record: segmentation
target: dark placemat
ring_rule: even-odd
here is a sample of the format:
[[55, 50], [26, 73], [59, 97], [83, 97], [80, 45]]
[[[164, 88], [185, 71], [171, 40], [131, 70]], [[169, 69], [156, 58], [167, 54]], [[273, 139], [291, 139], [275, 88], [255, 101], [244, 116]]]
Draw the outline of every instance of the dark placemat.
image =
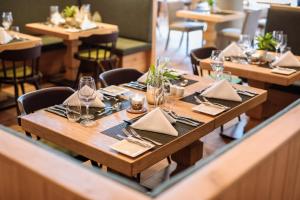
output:
[[[97, 116], [97, 112], [104, 110], [104, 108], [100, 108], [90, 107], [89, 109], [89, 113], [95, 116], [93, 120], [97, 120], [110, 115], [112, 114], [128, 108], [130, 107], [130, 102], [128, 100], [124, 100], [122, 101], [121, 102], [121, 106], [119, 111], [113, 110], [114, 111], [110, 111], [105, 114], [99, 116], [98, 114]], [[62, 112], [64, 111], [57, 111], [53, 112], [51, 111], [51, 107], [47, 108], [44, 110], [52, 113], [66, 118], [66, 115]], [[105, 100], [103, 101], [107, 108], [111, 106], [116, 102], [114, 101]], [[82, 106], [81, 109], [81, 113], [84, 114], [86, 113], [86, 109], [85, 106]], [[83, 120], [81, 119], [77, 122], [79, 123]]]
[[[239, 94], [242, 99], [242, 102], [238, 102], [226, 100], [217, 99], [211, 98], [206, 98], [210, 101], [214, 103], [218, 103], [231, 108], [231, 109], [250, 99], [254, 97], [252, 97], [248, 96], [240, 94]], [[202, 96], [197, 93], [194, 93], [194, 94], [187, 96], [179, 100], [189, 103], [191, 103], [197, 105], [199, 105], [198, 104], [194, 98], [194, 96], [196, 96], [200, 99], [203, 100]]]
[[181, 79], [169, 81], [174, 85], [176, 85], [180, 86], [180, 83], [185, 80], [189, 80], [188, 81], [187, 85], [183, 86], [186, 87], [193, 84], [198, 82], [199, 81], [184, 78], [179, 78]]
[[[156, 133], [155, 132], [139, 130], [135, 129], [137, 133], [141, 135], [142, 136], [152, 139], [163, 144], [166, 144], [177, 138], [177, 137], [164, 134]], [[125, 137], [127, 136], [122, 132], [122, 129], [128, 126], [127, 123], [123, 122], [123, 123], [117, 125], [113, 127], [103, 131], [102, 133], [108, 136], [112, 137], [116, 139], [121, 140], [117, 135], [121, 135]], [[178, 122], [177, 121], [175, 125], [174, 123], [174, 128], [178, 131], [179, 135], [180, 136], [184, 135], [192, 130], [201, 126], [205, 123], [199, 123], [201, 124], [197, 127], [195, 127]], [[144, 115], [140, 116], [129, 121], [134, 122], [141, 118]]]

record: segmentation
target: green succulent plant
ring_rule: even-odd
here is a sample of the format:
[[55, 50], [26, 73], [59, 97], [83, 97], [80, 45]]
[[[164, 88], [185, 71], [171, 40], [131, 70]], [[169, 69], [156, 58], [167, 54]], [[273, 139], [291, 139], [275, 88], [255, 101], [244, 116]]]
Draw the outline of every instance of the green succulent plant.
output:
[[158, 66], [152, 65], [151, 65], [149, 70], [148, 73], [146, 83], [149, 84], [154, 85], [158, 85], [161, 83], [166, 82], [172, 80], [176, 80], [180, 78], [178, 75], [176, 75], [174, 70], [171, 70], [167, 68], [167, 63], [165, 63]]
[[274, 38], [273, 39], [272, 33], [267, 33], [264, 35], [260, 36], [259, 35], [256, 39], [258, 47], [258, 50], [262, 50], [273, 51], [275, 50], [275, 47], [277, 43]]
[[207, 0], [209, 6], [212, 7], [214, 4], [215, 0]]
[[75, 16], [79, 9], [77, 8], [79, 7], [72, 5], [74, 6], [66, 6], [63, 11], [63, 16], [66, 18], [71, 18]]

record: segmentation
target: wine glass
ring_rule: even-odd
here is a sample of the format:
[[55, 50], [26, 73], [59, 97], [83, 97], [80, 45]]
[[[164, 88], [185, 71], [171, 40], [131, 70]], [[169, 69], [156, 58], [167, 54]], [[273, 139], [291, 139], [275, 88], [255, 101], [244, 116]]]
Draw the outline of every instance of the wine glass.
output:
[[282, 35], [282, 39], [280, 47], [280, 53], [283, 54], [285, 50], [285, 49], [287, 46], [287, 36], [288, 35], [284, 34]]
[[211, 66], [213, 70], [216, 74], [216, 80], [220, 80], [221, 79], [224, 68], [224, 60], [222, 56], [221, 57], [221, 53], [222, 51], [220, 50], [213, 50], [211, 54]]
[[9, 30], [9, 29], [13, 22], [13, 19], [12, 12], [3, 12], [2, 15], [2, 24], [5, 30]]
[[96, 87], [95, 82], [93, 78], [89, 76], [83, 76], [80, 80], [79, 85], [78, 96], [81, 101], [85, 104], [86, 108], [86, 114], [81, 117], [83, 119], [81, 122], [81, 124], [85, 126], [89, 126], [94, 125], [95, 122], [92, 119], [95, 117], [93, 115], [89, 114], [89, 107], [91, 103], [95, 100], [96, 96]]
[[275, 48], [276, 50], [276, 58], [278, 58], [278, 51], [281, 45], [283, 35], [283, 31], [273, 31], [273, 38], [276, 42]]
[[53, 6], [50, 6], [50, 19], [52, 16], [53, 15], [57, 13], [59, 13], [59, 6], [55, 5], [51, 5]]

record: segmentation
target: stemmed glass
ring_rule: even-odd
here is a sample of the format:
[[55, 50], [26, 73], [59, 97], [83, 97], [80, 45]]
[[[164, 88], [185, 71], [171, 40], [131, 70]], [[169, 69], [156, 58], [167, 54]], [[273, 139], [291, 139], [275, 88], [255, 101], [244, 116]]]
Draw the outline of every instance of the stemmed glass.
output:
[[287, 46], [287, 36], [288, 35], [284, 34], [283, 33], [282, 38], [280, 49], [280, 53], [283, 54]]
[[89, 107], [91, 103], [95, 100], [96, 96], [96, 87], [95, 82], [93, 78], [89, 76], [83, 76], [80, 80], [79, 85], [78, 96], [81, 101], [85, 104], [86, 108], [86, 114], [81, 117], [83, 119], [81, 122], [81, 124], [85, 126], [89, 126], [94, 125], [95, 122], [92, 119], [95, 117], [93, 115], [89, 114]]
[[5, 30], [9, 30], [9, 29], [13, 22], [13, 19], [12, 12], [3, 12], [2, 15], [2, 24]]
[[220, 50], [213, 50], [211, 54], [211, 65], [213, 70], [216, 74], [216, 81], [221, 80], [222, 75], [224, 68], [224, 60], [222, 56], [221, 57], [221, 53], [222, 51]]
[[273, 31], [273, 38], [276, 42], [276, 47], [275, 45], [276, 53], [276, 58], [278, 58], [278, 51], [280, 47], [282, 42], [283, 32], [284, 31]]

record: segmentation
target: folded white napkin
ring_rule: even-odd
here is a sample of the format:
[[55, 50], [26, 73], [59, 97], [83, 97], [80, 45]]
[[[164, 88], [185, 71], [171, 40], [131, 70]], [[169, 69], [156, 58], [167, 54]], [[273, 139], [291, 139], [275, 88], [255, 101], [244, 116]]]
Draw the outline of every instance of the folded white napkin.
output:
[[221, 57], [234, 56], [245, 56], [244, 52], [242, 50], [237, 44], [236, 42], [233, 42], [223, 50], [220, 55]]
[[[76, 91], [76, 92], [66, 99], [63, 103], [63, 105], [68, 105], [66, 104], [73, 106], [78, 106], [79, 103], [82, 106], [86, 105], [81, 101], [80, 100], [78, 96], [78, 91]], [[94, 101], [92, 102], [90, 106], [93, 107], [101, 107], [99, 108], [105, 107], [105, 104], [102, 102], [103, 96], [100, 92], [96, 91], [96, 97]], [[90, 92], [89, 90], [93, 90], [90, 87], [86, 86], [85, 86], [80, 90], [87, 90], [85, 91]]]
[[232, 86], [227, 80], [222, 80], [215, 83], [203, 92], [201, 94], [202, 96], [212, 98], [228, 100], [240, 102], [243, 100], [241, 98]]
[[84, 17], [84, 18], [81, 24], [80, 23], [80, 27], [82, 30], [93, 29], [91, 28], [96, 28], [97, 26], [94, 22], [90, 21], [87, 17]]
[[148, 73], [149, 72], [145, 73], [144, 73], [141, 77], [136, 80], [141, 83], [145, 83], [147, 79]]
[[174, 136], [178, 136], [178, 131], [171, 125], [177, 121], [159, 108], [156, 108], [132, 124], [131, 127], [136, 129], [150, 131]]
[[62, 17], [60, 13], [56, 12], [57, 13], [52, 14], [50, 18], [50, 22], [55, 25], [57, 25], [65, 23], [65, 19]]
[[289, 51], [285, 53], [276, 60], [271, 64], [272, 66], [289, 67], [300, 67], [300, 62], [296, 56], [290, 51]]
[[9, 42], [13, 39], [12, 36], [10, 36], [6, 30], [3, 29], [5, 28], [0, 27], [0, 44], [5, 44]]

